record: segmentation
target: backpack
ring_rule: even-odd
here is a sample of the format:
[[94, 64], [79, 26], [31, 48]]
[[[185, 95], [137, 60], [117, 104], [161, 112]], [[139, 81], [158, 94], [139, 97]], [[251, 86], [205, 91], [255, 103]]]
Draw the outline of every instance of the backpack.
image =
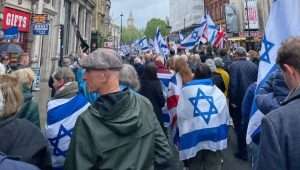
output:
[[13, 159], [15, 158], [9, 157], [7, 156], [2, 153], [0, 153], [0, 170], [39, 170], [38, 168], [33, 165], [23, 162]]

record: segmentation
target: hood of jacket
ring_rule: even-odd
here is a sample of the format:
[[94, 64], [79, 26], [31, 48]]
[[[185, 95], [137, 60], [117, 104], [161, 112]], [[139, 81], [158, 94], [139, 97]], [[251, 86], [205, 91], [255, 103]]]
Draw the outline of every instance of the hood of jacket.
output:
[[28, 86], [24, 85], [22, 85], [22, 91], [24, 99], [24, 103], [31, 101], [33, 97], [31, 90]]
[[70, 98], [74, 96], [78, 93], [78, 83], [75, 81], [71, 82], [66, 83], [63, 87], [62, 87], [58, 90], [56, 92], [54, 96], [54, 99], [65, 98]]
[[300, 87], [296, 89], [291, 91], [284, 101], [280, 104], [282, 105], [285, 105], [293, 101], [294, 100], [299, 99], [300, 97]]
[[127, 135], [137, 131], [142, 125], [142, 121], [140, 117], [141, 109], [139, 102], [134, 92], [128, 89], [124, 89], [124, 90], [119, 92], [105, 95], [101, 96], [93, 105], [92, 110], [92, 114], [100, 120], [104, 124], [110, 129], [120, 135]]

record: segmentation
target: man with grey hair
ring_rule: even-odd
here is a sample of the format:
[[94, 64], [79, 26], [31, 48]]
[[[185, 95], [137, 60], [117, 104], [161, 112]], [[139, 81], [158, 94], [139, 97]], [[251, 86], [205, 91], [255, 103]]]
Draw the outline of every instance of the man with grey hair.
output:
[[246, 91], [250, 84], [251, 84], [257, 80], [258, 69], [257, 65], [247, 60], [246, 55], [247, 53], [244, 47], [236, 47], [233, 63], [229, 67], [229, 74], [231, 79], [229, 85], [229, 99], [230, 113], [233, 120], [234, 125], [237, 136], [238, 152], [234, 156], [243, 160], [247, 160], [248, 158], [247, 154], [246, 135], [242, 128], [241, 109], [241, 105]]
[[145, 98], [129, 89], [120, 90], [119, 80], [119, 76], [122, 65], [122, 61], [117, 55], [115, 51], [108, 49], [98, 49], [86, 57], [80, 60], [80, 65], [86, 69], [84, 78], [87, 82], [88, 86], [90, 92], [99, 92], [101, 96], [89, 109], [79, 116], [74, 130], [69, 152], [65, 164], [65, 170], [102, 169], [123, 169], [150, 170], [157, 166], [162, 170], [167, 166], [171, 156], [171, 152], [168, 141], [161, 128], [153, 110], [151, 103]]

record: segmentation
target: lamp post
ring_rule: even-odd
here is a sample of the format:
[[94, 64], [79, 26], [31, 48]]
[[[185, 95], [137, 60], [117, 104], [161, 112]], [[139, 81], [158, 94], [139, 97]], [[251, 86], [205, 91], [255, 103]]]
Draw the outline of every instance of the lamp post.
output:
[[251, 36], [250, 31], [250, 26], [249, 15], [248, 4], [248, 0], [245, 0], [246, 4], [246, 15], [247, 19], [248, 31], [248, 37], [250, 37]]
[[122, 41], [123, 39], [122, 40], [123, 35], [123, 31], [122, 24], [123, 20], [122, 22], [123, 15], [124, 16], [122, 12], [120, 15], [121, 19], [121, 23], [120, 36], [120, 43], [122, 46]]
[[184, 28], [183, 32], [185, 32], [186, 26], [186, 19], [184, 17]]

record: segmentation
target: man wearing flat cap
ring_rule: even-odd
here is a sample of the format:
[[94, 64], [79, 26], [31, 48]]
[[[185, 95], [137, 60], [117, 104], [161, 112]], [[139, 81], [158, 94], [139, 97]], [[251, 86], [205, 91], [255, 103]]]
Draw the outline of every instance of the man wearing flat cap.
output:
[[110, 49], [98, 49], [86, 57], [80, 60], [80, 66], [86, 69], [84, 78], [86, 81], [90, 92], [97, 92], [101, 94], [95, 103], [88, 110], [81, 114], [77, 120], [74, 130], [69, 150], [65, 164], [65, 170], [85, 170], [92, 169], [123, 170], [127, 169], [136, 170], [149, 170], [155, 167], [162, 167], [163, 170], [168, 165], [171, 153], [168, 141], [161, 128], [153, 110], [151, 103], [145, 98], [135, 92], [128, 89], [120, 90], [119, 81], [119, 73], [122, 66], [122, 60], [117, 56], [116, 52]]

